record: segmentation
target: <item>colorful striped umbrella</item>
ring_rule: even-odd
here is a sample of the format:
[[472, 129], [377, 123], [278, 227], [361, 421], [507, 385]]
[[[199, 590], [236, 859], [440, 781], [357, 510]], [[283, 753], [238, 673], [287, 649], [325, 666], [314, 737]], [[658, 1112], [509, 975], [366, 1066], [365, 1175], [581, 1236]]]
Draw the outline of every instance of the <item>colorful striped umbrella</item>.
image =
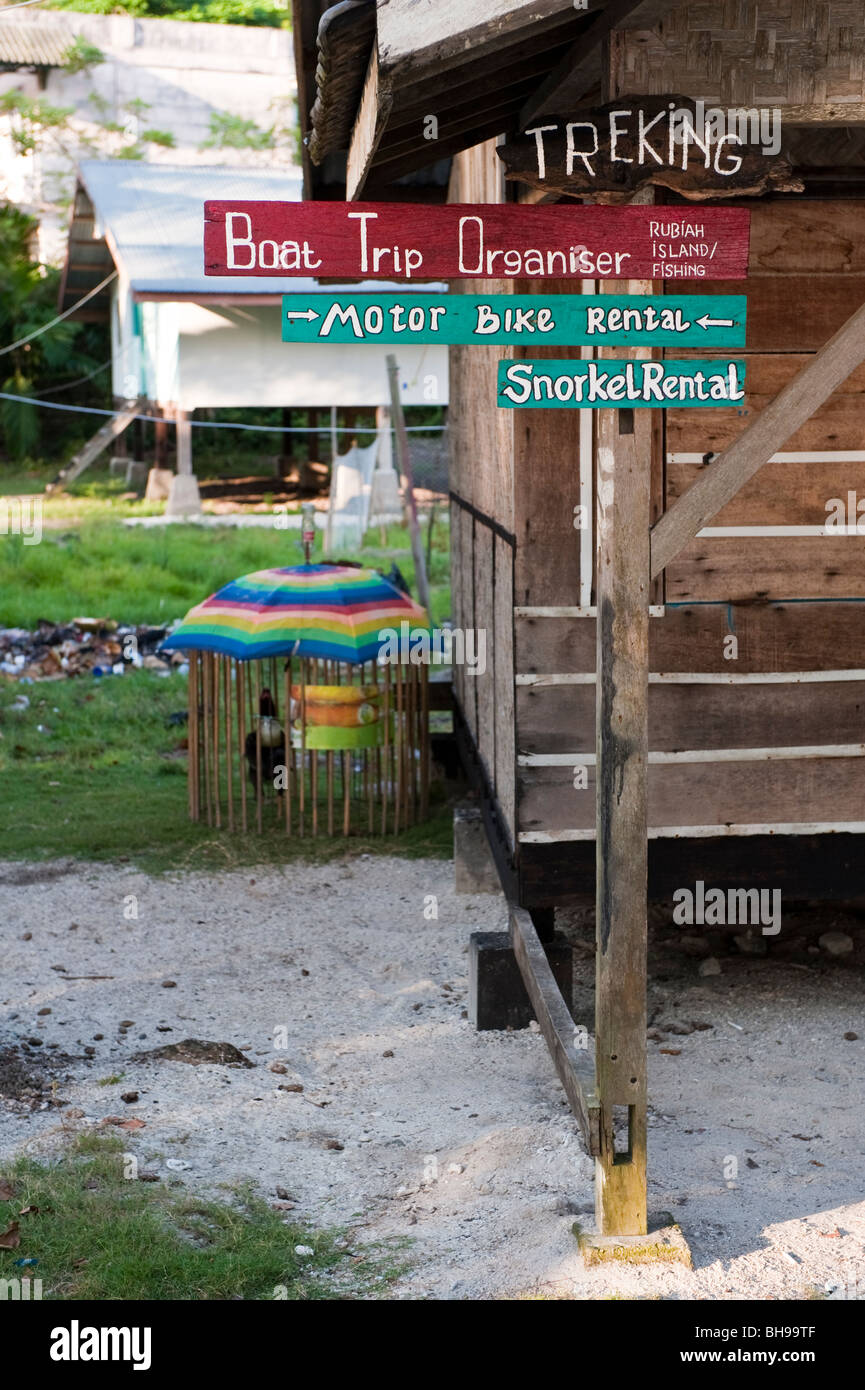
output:
[[383, 641], [378, 634], [385, 628], [401, 632], [401, 624], [408, 623], [411, 631], [430, 631], [426, 612], [377, 571], [344, 565], [312, 564], [263, 570], [238, 578], [192, 609], [177, 628], [162, 644], [162, 649], [212, 651], [245, 660], [285, 654], [357, 663], [376, 659]]

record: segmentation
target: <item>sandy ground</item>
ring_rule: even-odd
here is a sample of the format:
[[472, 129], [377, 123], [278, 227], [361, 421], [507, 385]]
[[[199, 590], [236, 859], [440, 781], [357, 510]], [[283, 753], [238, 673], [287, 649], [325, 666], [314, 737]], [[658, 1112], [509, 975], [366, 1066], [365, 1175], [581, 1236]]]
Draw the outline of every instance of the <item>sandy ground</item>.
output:
[[[865, 1169], [863, 1165], [865, 938], [858, 919], [804, 914], [786, 923], [768, 958], [747, 956], [716, 940], [722, 973], [703, 977], [699, 958], [682, 950], [682, 929], [656, 924], [651, 937], [650, 1207], [674, 1212], [691, 1246], [695, 1267], [584, 1268], [571, 1230], [575, 1221], [591, 1227], [593, 1169], [537, 1031], [475, 1033], [465, 1017], [469, 931], [504, 929], [504, 907], [496, 897], [456, 897], [449, 862], [360, 858], [331, 864], [155, 879], [123, 867], [0, 865], [0, 937], [4, 964], [0, 1021], [2, 1152], [47, 1156], [71, 1134], [117, 1115], [146, 1122], [123, 1137], [142, 1167], [199, 1190], [250, 1178], [274, 1202], [279, 1188], [298, 1204], [292, 1214], [320, 1225], [348, 1224], [359, 1241], [394, 1237], [410, 1239], [411, 1267], [391, 1296], [410, 1299], [533, 1297], [801, 1298], [829, 1286], [865, 1298]], [[135, 1053], [188, 1038], [226, 1042], [245, 1050], [253, 1068], [132, 1059]], [[576, 943], [575, 1019], [591, 1023], [591, 931], [575, 916], [562, 922]], [[835, 960], [816, 944], [827, 925], [850, 932], [856, 950]]]

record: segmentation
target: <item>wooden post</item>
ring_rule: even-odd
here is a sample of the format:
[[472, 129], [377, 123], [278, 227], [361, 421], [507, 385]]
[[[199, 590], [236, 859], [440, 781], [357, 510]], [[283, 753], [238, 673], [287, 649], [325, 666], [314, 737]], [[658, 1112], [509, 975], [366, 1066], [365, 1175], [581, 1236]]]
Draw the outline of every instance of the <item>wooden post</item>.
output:
[[176, 463], [177, 473], [189, 475], [193, 474], [192, 459], [192, 441], [190, 416], [188, 412], [178, 409], [176, 413]]
[[247, 668], [240, 659], [236, 663], [236, 685], [238, 742], [242, 829], [244, 833], [248, 830], [247, 818], [247, 785], [246, 744], [245, 691]]
[[292, 777], [293, 755], [291, 740], [291, 684], [292, 678], [290, 658], [285, 664], [284, 677], [285, 688], [284, 699], [284, 716], [283, 720], [284, 734], [286, 784], [285, 795], [285, 830], [287, 835], [291, 835], [292, 797]]
[[421, 669], [421, 709], [420, 732], [421, 784], [420, 817], [423, 821], [427, 818], [429, 810], [429, 765], [430, 743], [429, 716], [429, 669], [425, 664]]
[[404, 668], [401, 664], [396, 669], [395, 683], [396, 687], [396, 724], [394, 737], [395, 751], [396, 775], [394, 825], [394, 834], [399, 834], [403, 795], [403, 757], [402, 750], [404, 734], [403, 718]]
[[190, 820], [197, 821], [199, 817], [198, 802], [198, 782], [199, 778], [198, 757], [198, 720], [199, 684], [198, 680], [199, 656], [194, 650], [189, 656], [187, 741], [189, 810]]
[[306, 767], [306, 696], [307, 674], [307, 658], [303, 657], [300, 660], [301, 689], [300, 714], [301, 721], [299, 761], [300, 772], [299, 785], [299, 836], [303, 839], [305, 832], [305, 789]]
[[155, 440], [154, 445], [154, 456], [153, 460], [155, 468], [166, 469], [168, 461], [168, 425], [164, 413], [160, 408], [160, 415], [155, 418], [154, 423]]
[[387, 812], [389, 796], [390, 776], [391, 706], [391, 668], [389, 660], [384, 667], [384, 739], [382, 760], [384, 772], [382, 788], [382, 811], [381, 832], [383, 836], [387, 833]]
[[256, 821], [258, 834], [262, 834], [263, 822], [263, 781], [262, 758], [261, 725], [261, 712], [262, 665], [260, 660], [255, 662], [256, 678], [254, 708], [255, 749], [256, 753]]
[[430, 613], [430, 597], [416, 504], [410, 455], [401, 398], [399, 392], [397, 357], [388, 353], [387, 364], [399, 468], [405, 479], [405, 492], [417, 589], [421, 605]]
[[231, 656], [226, 656], [223, 663], [224, 667], [224, 687], [225, 733], [228, 824], [229, 832], [234, 831], [233, 788], [233, 771], [232, 767], [234, 754], [232, 739], [231, 714], [232, 674], [232, 660]]
[[[596, 1068], [600, 1110], [600, 1153], [596, 1160], [596, 1223], [600, 1234], [646, 1234], [646, 1136], [647, 1120], [646, 1031], [647, 828], [649, 560], [652, 422], [650, 409], [598, 411], [596, 734], [597, 763], [596, 898]], [[652, 285], [628, 283], [627, 293], [646, 292]]]
[[219, 755], [220, 723], [219, 715], [220, 701], [220, 682], [222, 657], [218, 654], [214, 654], [212, 661], [212, 710], [213, 714], [212, 729], [213, 740], [212, 749], [212, 755], [215, 827], [220, 829], [222, 822], [221, 815]]
[[203, 725], [203, 758], [205, 778], [205, 796], [207, 824], [211, 827], [213, 818], [212, 803], [211, 753], [212, 748], [211, 729], [212, 712], [211, 695], [212, 690], [211, 667], [214, 659], [212, 653], [206, 652], [202, 653]]

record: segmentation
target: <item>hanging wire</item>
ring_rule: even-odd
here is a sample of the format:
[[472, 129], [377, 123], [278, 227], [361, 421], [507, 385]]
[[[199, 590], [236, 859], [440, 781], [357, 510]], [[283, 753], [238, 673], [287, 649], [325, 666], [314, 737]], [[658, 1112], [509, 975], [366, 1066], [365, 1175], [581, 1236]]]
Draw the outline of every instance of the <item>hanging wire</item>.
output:
[[5, 355], [28, 343], [45, 333], [64, 320], [92, 298], [118, 276], [115, 269], [99, 284], [92, 289], [72, 306], [49, 322], [9, 346], [0, 349], [0, 356]]
[[[189, 420], [190, 426], [195, 428], [222, 429], [284, 434], [314, 434], [322, 432], [320, 428], [292, 426], [288, 431], [282, 426], [274, 426], [227, 422]], [[34, 397], [0, 392], [0, 400], [29, 404], [45, 408], [112, 418], [123, 412], [108, 409], [64, 404]], [[356, 435], [360, 433], [377, 434], [375, 427], [339, 426], [336, 433]], [[425, 433], [442, 432], [448, 429], [446, 425], [406, 426], [407, 432], [420, 432]], [[162, 417], [141, 413], [130, 418], [152, 423], [158, 421], [172, 422], [171, 417]]]
[[[109, 358], [108, 360], [88, 374], [70, 382], [55, 387], [49, 388], [52, 394], [64, 392], [74, 387], [85, 383], [110, 367], [115, 359]], [[43, 392], [37, 392], [36, 397], [41, 401], [45, 401], [45, 396]]]

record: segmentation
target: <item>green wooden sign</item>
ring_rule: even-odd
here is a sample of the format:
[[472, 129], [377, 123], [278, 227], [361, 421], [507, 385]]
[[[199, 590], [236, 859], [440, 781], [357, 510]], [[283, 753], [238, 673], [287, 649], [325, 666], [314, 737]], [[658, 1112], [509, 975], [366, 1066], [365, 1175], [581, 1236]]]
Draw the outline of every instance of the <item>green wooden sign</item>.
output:
[[419, 293], [368, 293], [283, 295], [282, 336], [286, 342], [347, 344], [365, 342], [393, 345], [404, 343], [505, 346], [510, 345], [711, 347], [732, 348], [745, 346], [746, 297], [730, 295], [648, 296], [545, 294], [541, 292], [530, 295], [486, 295]]
[[740, 360], [701, 361], [576, 360], [499, 361], [497, 404], [506, 408], [574, 408], [583, 409], [655, 407], [715, 407], [740, 405], [744, 398], [745, 363]]

